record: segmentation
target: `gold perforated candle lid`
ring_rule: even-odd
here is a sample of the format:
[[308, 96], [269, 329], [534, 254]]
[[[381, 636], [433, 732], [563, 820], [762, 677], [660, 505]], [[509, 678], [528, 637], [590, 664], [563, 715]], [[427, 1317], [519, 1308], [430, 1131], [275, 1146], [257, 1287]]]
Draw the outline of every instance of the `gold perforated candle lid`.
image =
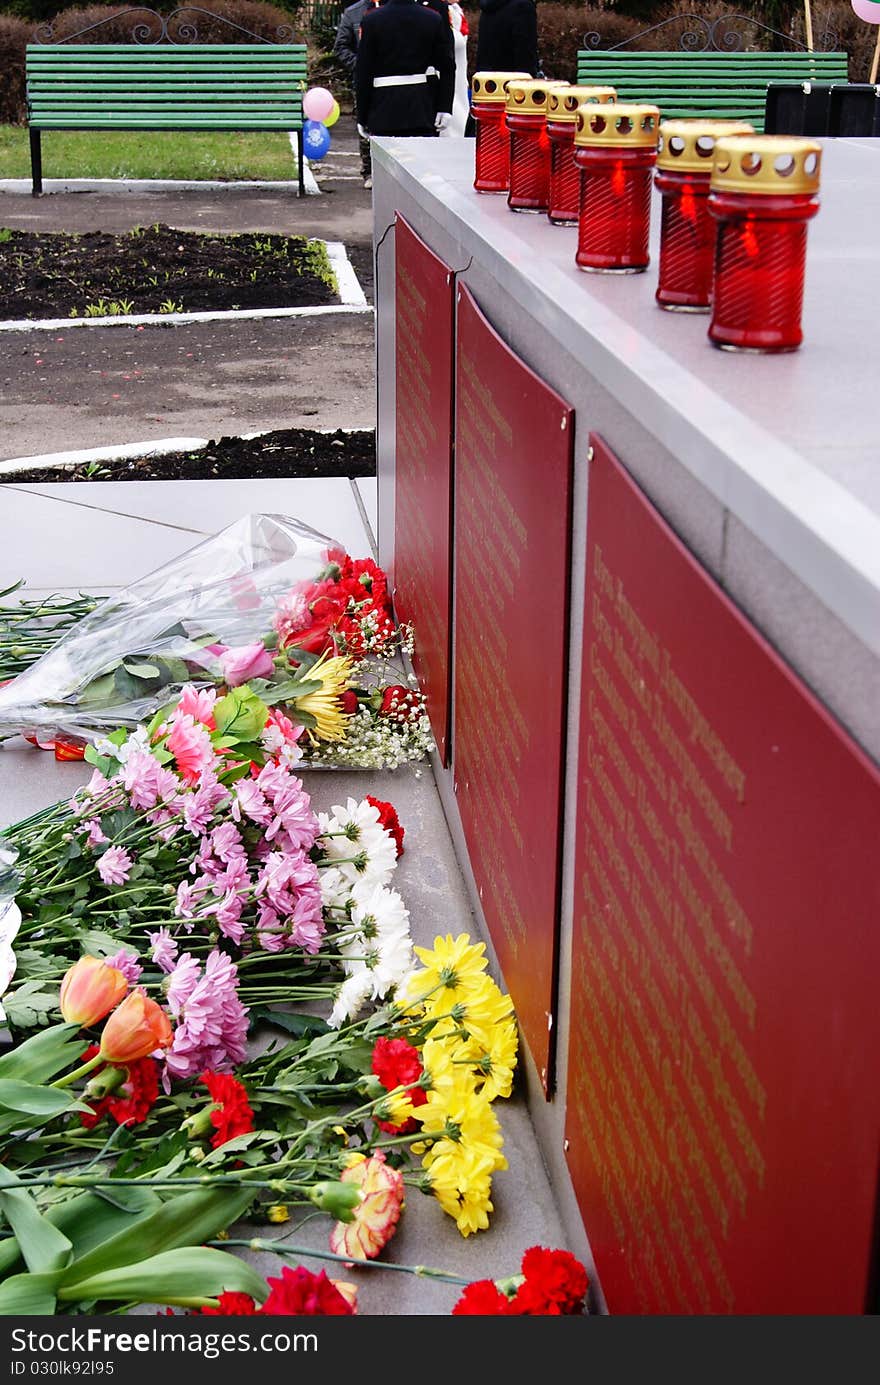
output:
[[658, 139], [660, 112], [656, 105], [629, 103], [612, 103], [599, 106], [589, 104], [580, 106], [577, 112], [574, 142], [576, 146], [656, 147]]
[[796, 137], [755, 135], [720, 140], [716, 143], [710, 185], [712, 191], [720, 191], [782, 196], [796, 194], [811, 194], [818, 191], [821, 162], [821, 146], [813, 140]]
[[529, 80], [530, 74], [523, 72], [485, 71], [473, 74], [471, 85], [471, 95], [472, 101], [503, 104], [507, 98], [507, 85], [511, 79]]
[[553, 88], [568, 87], [568, 82], [539, 80], [528, 78], [524, 80], [512, 79], [508, 84], [506, 107], [507, 112], [525, 114], [546, 114], [549, 93]]
[[716, 142], [720, 139], [755, 133], [754, 127], [746, 121], [693, 119], [662, 121], [659, 128], [659, 141], [657, 167], [664, 170], [711, 173]]
[[547, 110], [547, 118], [562, 123], [576, 123], [578, 105], [583, 104], [605, 104], [617, 101], [617, 92], [613, 86], [583, 86], [571, 85], [567, 87], [554, 87], [548, 95]]

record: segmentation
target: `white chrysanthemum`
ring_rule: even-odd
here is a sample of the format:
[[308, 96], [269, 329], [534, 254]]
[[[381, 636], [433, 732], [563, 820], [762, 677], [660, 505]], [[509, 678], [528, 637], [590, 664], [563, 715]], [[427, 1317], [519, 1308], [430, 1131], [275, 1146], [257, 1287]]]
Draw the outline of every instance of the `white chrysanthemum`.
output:
[[344, 911], [352, 897], [353, 886], [351, 881], [337, 867], [327, 867], [319, 869], [319, 878], [322, 903], [324, 908], [340, 911]]
[[390, 879], [397, 864], [397, 848], [393, 838], [380, 824], [378, 810], [365, 800], [358, 802], [350, 797], [345, 807], [334, 805], [329, 815], [319, 814], [320, 833], [318, 843], [323, 855], [353, 883], [360, 881], [374, 884], [386, 884]]
[[353, 889], [352, 927], [338, 944], [344, 970], [353, 975], [365, 966], [370, 974], [372, 983], [371, 994], [373, 999], [381, 999], [411, 971], [414, 961], [409, 925], [409, 913], [400, 895], [384, 886], [369, 886], [362, 882]]
[[352, 887], [352, 922], [367, 938], [401, 931], [409, 933], [409, 912], [400, 894], [383, 884], [360, 880]]
[[269, 756], [276, 758], [288, 769], [300, 764], [303, 759], [303, 754], [298, 741], [288, 741], [281, 730], [277, 725], [270, 723], [265, 727], [260, 736], [260, 744]]
[[330, 1028], [338, 1028], [345, 1022], [356, 1018], [372, 991], [372, 980], [370, 971], [362, 965], [343, 981], [337, 992], [328, 1022]]
[[122, 765], [126, 764], [130, 755], [136, 751], [150, 753], [150, 744], [147, 726], [138, 726], [119, 747], [112, 747], [116, 757]]
[[410, 974], [414, 960], [411, 938], [408, 931], [384, 935], [380, 938], [378, 957], [370, 968], [373, 984], [373, 999], [382, 1000]]

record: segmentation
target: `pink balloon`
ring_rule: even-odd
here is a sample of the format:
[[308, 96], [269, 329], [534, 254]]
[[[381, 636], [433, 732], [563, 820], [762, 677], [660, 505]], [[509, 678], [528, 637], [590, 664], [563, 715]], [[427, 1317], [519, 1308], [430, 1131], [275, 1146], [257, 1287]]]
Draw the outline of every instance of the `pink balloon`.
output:
[[315, 87], [308, 90], [304, 95], [302, 104], [303, 112], [306, 118], [320, 122], [333, 112], [334, 98], [330, 91], [322, 87]]
[[866, 22], [874, 24], [880, 24], [880, 0], [851, 0], [852, 9], [858, 17]]

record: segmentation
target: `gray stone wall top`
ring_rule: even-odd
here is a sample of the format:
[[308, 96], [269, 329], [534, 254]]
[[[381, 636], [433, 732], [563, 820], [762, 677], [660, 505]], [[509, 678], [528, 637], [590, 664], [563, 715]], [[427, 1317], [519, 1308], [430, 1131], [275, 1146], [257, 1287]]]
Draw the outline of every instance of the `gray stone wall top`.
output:
[[717, 351], [707, 340], [708, 316], [663, 312], [655, 303], [660, 197], [654, 192], [651, 266], [645, 274], [628, 276], [586, 275], [575, 267], [576, 228], [552, 227], [544, 217], [511, 214], [503, 195], [477, 195], [473, 190], [473, 140], [374, 140], [374, 156], [383, 171], [430, 206], [430, 216], [481, 260], [519, 310], [552, 330], [559, 342], [658, 442], [875, 655], [880, 654], [880, 464], [876, 402], [880, 384], [874, 349], [880, 293], [880, 264], [876, 230], [880, 216], [880, 141], [851, 139], [825, 140], [819, 213], [809, 228], [803, 319], [805, 339], [800, 351], [775, 357]]

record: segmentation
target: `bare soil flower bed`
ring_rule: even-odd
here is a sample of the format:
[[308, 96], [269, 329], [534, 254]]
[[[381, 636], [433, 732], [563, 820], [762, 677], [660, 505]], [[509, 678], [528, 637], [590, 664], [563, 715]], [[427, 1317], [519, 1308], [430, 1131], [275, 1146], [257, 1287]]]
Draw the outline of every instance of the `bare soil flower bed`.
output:
[[123, 234], [92, 232], [79, 235], [0, 229], [0, 320], [34, 319], [326, 305], [340, 301], [324, 244], [304, 237], [265, 233], [211, 234], [183, 231], [159, 223]]
[[115, 461], [85, 463], [63, 468], [37, 467], [17, 472], [0, 478], [9, 483], [27, 482], [153, 480], [193, 479], [302, 478], [333, 476], [353, 477], [374, 475], [376, 470], [374, 430], [320, 432], [306, 429], [289, 429], [270, 432], [253, 439], [231, 436], [212, 440], [207, 448], [194, 452], [170, 453], [164, 456], [122, 459]]

